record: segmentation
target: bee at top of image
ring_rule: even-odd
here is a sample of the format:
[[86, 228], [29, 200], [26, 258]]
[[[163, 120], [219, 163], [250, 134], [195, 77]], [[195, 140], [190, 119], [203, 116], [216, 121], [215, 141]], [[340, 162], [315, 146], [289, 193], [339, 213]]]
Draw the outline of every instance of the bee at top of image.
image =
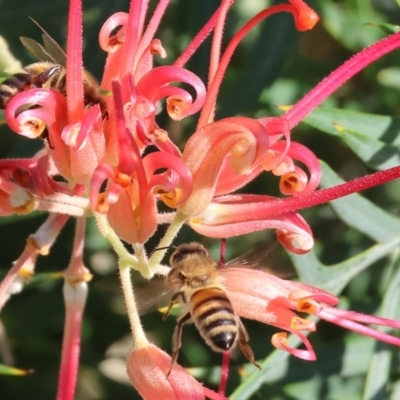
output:
[[225, 266], [218, 266], [217, 262], [211, 257], [205, 247], [198, 242], [179, 245], [172, 254], [169, 261], [171, 269], [167, 276], [162, 280], [155, 281], [152, 289], [150, 281], [150, 287], [138, 293], [139, 310], [146, 311], [153, 305], [157, 304], [161, 298], [171, 295], [169, 305], [163, 317], [165, 319], [170, 313], [175, 304], [179, 303], [183, 306], [183, 311], [177, 322], [173, 337], [173, 345], [171, 365], [168, 375], [171, 371], [178, 357], [179, 350], [182, 344], [181, 339], [183, 325], [187, 323], [193, 323], [208, 346], [216, 352], [222, 353], [228, 351], [238, 344], [242, 352], [253, 365], [260, 368], [255, 361], [253, 353], [248, 343], [249, 339], [246, 329], [239, 317], [234, 310], [220, 274], [220, 268], [244, 267], [249, 268], [265, 268], [265, 255], [255, 251], [233, 260]]
[[[0, 109], [5, 109], [10, 100], [19, 93], [36, 88], [43, 88], [56, 90], [66, 97], [66, 55], [64, 51], [58, 44], [37, 22], [33, 20], [34, 23], [39, 26], [43, 33], [42, 35], [44, 46], [29, 38], [21, 37], [21, 42], [28, 51], [40, 61], [26, 66], [20, 71], [14, 74], [5, 79], [0, 85]], [[98, 81], [87, 71], [83, 70], [84, 103], [87, 108], [94, 105], [99, 104], [103, 116], [106, 116], [107, 110], [106, 103], [102, 96]]]

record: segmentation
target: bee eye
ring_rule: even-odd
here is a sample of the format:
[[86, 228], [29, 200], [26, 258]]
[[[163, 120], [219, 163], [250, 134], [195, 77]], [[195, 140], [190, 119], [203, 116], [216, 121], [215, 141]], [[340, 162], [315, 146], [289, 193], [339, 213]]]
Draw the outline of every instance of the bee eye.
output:
[[184, 276], [182, 273], [179, 273], [178, 275], [179, 279], [183, 281], [186, 280], [185, 274]]

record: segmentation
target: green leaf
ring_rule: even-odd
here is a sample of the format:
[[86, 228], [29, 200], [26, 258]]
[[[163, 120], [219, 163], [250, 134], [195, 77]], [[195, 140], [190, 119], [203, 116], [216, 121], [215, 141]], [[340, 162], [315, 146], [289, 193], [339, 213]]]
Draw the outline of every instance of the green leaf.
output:
[[338, 295], [343, 289], [354, 277], [380, 259], [388, 255], [400, 245], [400, 237], [397, 237], [388, 243], [376, 245], [338, 264], [327, 266], [321, 263], [313, 251], [301, 256], [293, 254], [289, 254], [298, 272], [300, 281], [319, 287], [332, 293]]
[[[358, 230], [378, 242], [389, 242], [400, 235], [400, 219], [378, 207], [368, 200], [358, 194], [354, 194], [331, 202], [330, 204], [338, 216], [345, 224]], [[344, 182], [327, 164], [321, 161], [323, 172], [321, 187], [331, 187]]]
[[328, 134], [341, 137], [341, 133], [336, 129], [335, 124], [343, 128], [363, 133], [371, 138], [380, 139], [387, 143], [396, 144], [400, 144], [400, 139], [399, 135], [400, 129], [400, 118], [365, 113], [348, 110], [343, 110], [328, 108], [322, 108], [320, 107], [302, 121]]
[[25, 370], [19, 369], [1, 364], [0, 365], [0, 374], [5, 375], [21, 376], [25, 376], [33, 373], [33, 370]]
[[385, 33], [387, 34], [391, 34], [396, 33], [400, 31], [400, 26], [387, 23], [368, 23], [364, 25], [366, 25], [379, 28], [380, 29]]
[[[363, 396], [363, 400], [386, 400], [388, 397], [386, 390], [387, 383], [390, 379], [392, 357], [395, 350], [394, 347], [386, 343], [376, 342], [374, 352], [370, 360], [365, 388]], [[380, 314], [386, 318], [390, 318], [395, 319], [399, 317], [399, 312], [398, 305], [400, 302], [400, 293], [399, 289], [400, 285], [400, 257], [398, 257], [393, 266], [394, 274], [391, 278], [383, 300]], [[386, 333], [390, 330], [386, 328], [379, 328], [377, 329]]]
[[368, 136], [363, 133], [349, 129], [339, 127], [339, 130], [344, 141], [363, 162], [372, 168], [382, 170], [394, 167], [400, 165], [400, 147], [393, 145], [384, 143], [383, 141], [377, 140]]

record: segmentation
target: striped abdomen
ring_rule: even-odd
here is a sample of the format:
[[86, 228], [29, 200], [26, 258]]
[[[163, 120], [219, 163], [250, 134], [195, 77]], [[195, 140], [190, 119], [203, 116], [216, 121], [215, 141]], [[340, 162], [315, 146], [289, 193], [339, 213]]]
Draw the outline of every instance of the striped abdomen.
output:
[[65, 68], [60, 65], [46, 62], [42, 62], [29, 65], [25, 67], [23, 72], [16, 73], [5, 80], [4, 80], [0, 86], [0, 109], [5, 109], [8, 103], [16, 94], [35, 88], [41, 88], [43, 87], [55, 89], [65, 95], [65, 87], [66, 81], [65, 72]]
[[225, 292], [221, 289], [212, 287], [212, 288], [203, 289], [196, 292], [192, 295], [190, 301], [193, 320], [200, 333], [210, 347], [215, 351], [220, 352], [224, 352], [230, 349], [236, 341], [238, 331], [237, 320], [230, 302]]
[[31, 84], [31, 75], [25, 72], [21, 72], [15, 74], [3, 81], [3, 82], [0, 86], [0, 109], [5, 109], [6, 106], [11, 98], [18, 93], [26, 90], [30, 88]]

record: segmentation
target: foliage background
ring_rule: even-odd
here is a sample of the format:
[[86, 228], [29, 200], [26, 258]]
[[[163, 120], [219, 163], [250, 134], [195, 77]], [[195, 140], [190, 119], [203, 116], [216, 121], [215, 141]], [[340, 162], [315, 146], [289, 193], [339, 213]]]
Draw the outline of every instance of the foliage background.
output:
[[[356, 52], [385, 35], [381, 28], [366, 23], [399, 23], [400, 13], [396, 0], [317, 0], [308, 2], [321, 15], [321, 21], [313, 31], [299, 34], [293, 27], [292, 17], [285, 15], [274, 16], [248, 37], [235, 53], [219, 97], [218, 118], [240, 114], [251, 116], [278, 115], [277, 104], [292, 104], [330, 72]], [[370, 200], [364, 203], [357, 197], [335, 204], [316, 207], [302, 212], [314, 231], [316, 245], [311, 255], [289, 258], [278, 245], [269, 245], [268, 263], [272, 269], [286, 273], [295, 264], [301, 279], [341, 293], [341, 307], [371, 313], [381, 310], [382, 315], [395, 317], [398, 292], [398, 260], [396, 250], [400, 234], [399, 209], [399, 182], [394, 182], [362, 194]], [[319, 359], [314, 364], [289, 357], [282, 352], [274, 352], [269, 339], [276, 330], [251, 321], [245, 321], [257, 359], [265, 361], [261, 374], [246, 366], [240, 352], [234, 353], [228, 393], [235, 399], [312, 400], [331, 399], [400, 399], [399, 350], [320, 322], [318, 332], [310, 335]], [[29, 398], [50, 399], [55, 396], [63, 327], [62, 280], [51, 275], [67, 266], [72, 243], [73, 225], [72, 220], [57, 241], [49, 256], [40, 259], [36, 276], [23, 292], [9, 301], [1, 316], [0, 335], [0, 363], [12, 363], [21, 368], [33, 368], [35, 373], [26, 377], [0, 376], [1, 399], [18, 400]], [[87, 264], [94, 272], [84, 322], [78, 400], [134, 399], [138, 397], [128, 382], [124, 370], [124, 359], [129, 348], [129, 328], [117, 277], [115, 257], [91, 221], [88, 226], [86, 256]], [[334, 94], [323, 106], [393, 116], [399, 113], [400, 52], [396, 51], [369, 67]], [[5, 37], [12, 51], [25, 65], [33, 61], [18, 40], [21, 35], [40, 40], [40, 32], [28, 17], [33, 17], [61, 44], [65, 47], [67, 0], [0, 0], [0, 34]], [[381, 167], [356, 150], [361, 146], [351, 146], [353, 135], [338, 134], [331, 122], [342, 119], [343, 113], [332, 117], [329, 111], [318, 120], [326, 123], [324, 132], [315, 128], [318, 124], [312, 119], [294, 129], [293, 139], [307, 145], [344, 180], [361, 176]], [[159, 35], [168, 53], [167, 63], [175, 58], [199, 29], [218, 4], [217, 0], [190, 2], [174, 0], [164, 19]], [[128, 0], [84, 0], [85, 67], [100, 79], [105, 56], [96, 43], [98, 32], [105, 19], [114, 12], [128, 9]], [[217, 386], [220, 357], [207, 348], [194, 328], [185, 328], [179, 361], [209, 386]], [[37, 228], [46, 216], [36, 215], [0, 219], [0, 273], [4, 275], [25, 246], [25, 238]], [[41, 143], [16, 136], [1, 125], [0, 157], [26, 156], [35, 152]], [[158, 312], [143, 317], [144, 326], [151, 338], [165, 350], [170, 351], [174, 317], [163, 323]], [[231, 11], [226, 30], [227, 39], [258, 9], [271, 3], [262, 0], [238, 1]], [[275, 243], [271, 232], [262, 232], [228, 242], [229, 259], [263, 242]], [[383, 156], [398, 164], [398, 120], [389, 118], [390, 134], [383, 142]], [[160, 122], [181, 144], [193, 130], [194, 120], [176, 124], [161, 115]], [[246, 188], [246, 192], [276, 194], [276, 180], [265, 174]], [[189, 68], [205, 79], [208, 66], [208, 41], [189, 64]], [[219, 242], [197, 237], [188, 229], [183, 229], [176, 243], [200, 239], [216, 256]], [[323, 185], [331, 186], [336, 177], [326, 166]], [[363, 125], [364, 117], [353, 113], [349, 118], [355, 127]], [[374, 148], [367, 136], [361, 136], [370, 148]], [[380, 130], [371, 122], [370, 129], [375, 132]], [[155, 237], [149, 248], [157, 242]]]

